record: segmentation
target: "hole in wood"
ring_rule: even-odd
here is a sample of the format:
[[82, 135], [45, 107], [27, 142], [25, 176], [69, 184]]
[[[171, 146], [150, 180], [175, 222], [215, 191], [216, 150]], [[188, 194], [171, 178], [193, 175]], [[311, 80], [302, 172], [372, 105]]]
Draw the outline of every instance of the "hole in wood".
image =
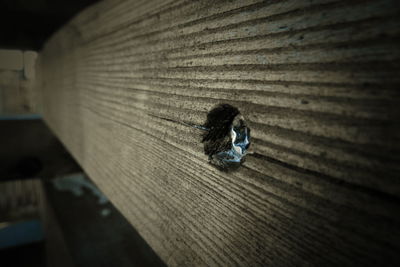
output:
[[250, 129], [248, 128], [244, 119], [237, 108], [228, 104], [220, 104], [214, 108], [208, 113], [206, 122], [203, 126], [209, 130], [204, 133], [202, 141], [204, 145], [204, 152], [209, 158], [210, 163], [219, 169], [225, 171], [235, 170], [245, 161], [245, 157], [250, 145]]

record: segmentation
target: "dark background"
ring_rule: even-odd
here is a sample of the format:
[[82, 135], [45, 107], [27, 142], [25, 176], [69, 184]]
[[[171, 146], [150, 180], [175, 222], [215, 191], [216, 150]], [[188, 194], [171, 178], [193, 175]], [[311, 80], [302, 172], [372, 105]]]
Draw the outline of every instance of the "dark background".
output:
[[58, 29], [72, 18], [76, 14], [90, 5], [99, 1], [97, 0], [0, 0], [0, 48], [12, 49], [31, 50], [39, 51], [43, 46], [46, 40]]

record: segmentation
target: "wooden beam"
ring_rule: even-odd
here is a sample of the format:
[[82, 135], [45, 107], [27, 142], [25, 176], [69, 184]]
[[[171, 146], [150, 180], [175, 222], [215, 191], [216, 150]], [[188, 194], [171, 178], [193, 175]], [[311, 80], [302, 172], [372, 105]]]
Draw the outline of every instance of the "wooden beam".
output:
[[[377, 265], [397, 262], [400, 246], [399, 119], [399, 7], [396, 0], [350, 1], [321, 0], [317, 1], [256, 1], [183, 1], [140, 0], [134, 1], [104, 1], [84, 11], [67, 24], [50, 39], [40, 55], [38, 92], [43, 114], [48, 124], [90, 176], [169, 266], [222, 266]], [[185, 121], [200, 125], [204, 123], [208, 112], [218, 103], [228, 103], [239, 108], [251, 128], [252, 138], [251, 154], [243, 166], [235, 172], [221, 172], [209, 164], [201, 142], [202, 131], [172, 121]]]

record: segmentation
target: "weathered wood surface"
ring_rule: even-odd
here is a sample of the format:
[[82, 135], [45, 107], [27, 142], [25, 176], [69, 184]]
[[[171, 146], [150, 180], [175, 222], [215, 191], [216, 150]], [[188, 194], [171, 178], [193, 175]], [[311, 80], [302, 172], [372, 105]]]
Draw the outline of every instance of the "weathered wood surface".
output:
[[[400, 10], [397, 0], [351, 1], [318, 0], [258, 1], [183, 1], [139, 0], [135, 1], [105, 1], [84, 11], [51, 38], [41, 53], [39, 67], [41, 77], [38, 88], [45, 120], [90, 176], [109, 197], [167, 264], [174, 266], [273, 266], [388, 265], [398, 260], [400, 231], [399, 134], [399, 52]], [[239, 108], [252, 129], [252, 154], [238, 172], [223, 173], [209, 165], [201, 144], [201, 131], [150, 115], [203, 124], [208, 111], [217, 103], [229, 103]]]

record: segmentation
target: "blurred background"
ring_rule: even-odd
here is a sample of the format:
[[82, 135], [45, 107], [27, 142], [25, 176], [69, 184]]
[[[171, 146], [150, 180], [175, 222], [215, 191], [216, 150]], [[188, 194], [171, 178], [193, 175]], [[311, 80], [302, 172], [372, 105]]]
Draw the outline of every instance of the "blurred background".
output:
[[38, 53], [47, 39], [59, 28], [80, 11], [89, 5], [94, 4], [96, 0], [29, 0], [0, 0], [0, 23], [1, 27], [0, 48], [0, 266], [163, 266], [164, 264], [140, 236], [90, 180], [42, 120], [35, 107], [35, 97], [32, 92], [35, 79], [35, 63]]

